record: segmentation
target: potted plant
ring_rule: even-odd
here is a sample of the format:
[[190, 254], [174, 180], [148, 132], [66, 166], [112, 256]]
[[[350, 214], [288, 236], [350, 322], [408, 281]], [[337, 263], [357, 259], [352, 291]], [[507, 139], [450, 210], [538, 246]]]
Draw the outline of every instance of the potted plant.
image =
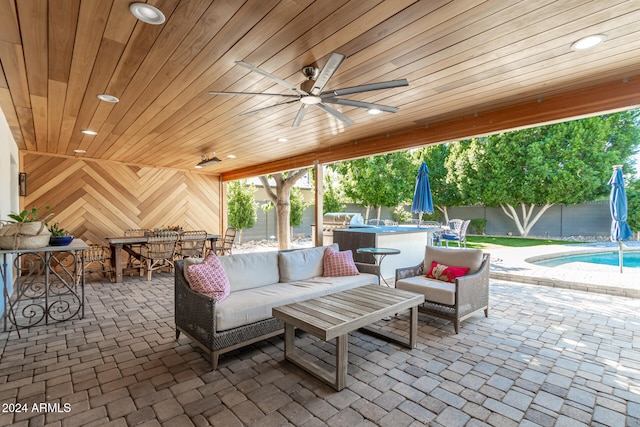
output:
[[57, 222], [52, 225], [48, 226], [48, 229], [51, 234], [49, 242], [49, 246], [65, 246], [69, 245], [74, 238], [70, 233], [70, 232], [64, 229], [59, 227]]
[[[24, 210], [19, 213], [12, 213], [8, 215], [11, 221], [2, 221], [2, 226], [0, 229], [0, 248], [5, 249], [34, 249], [48, 246], [50, 234], [45, 221], [54, 214], [50, 214], [43, 219], [39, 219], [38, 209], [34, 207], [30, 210]], [[49, 210], [48, 205], [45, 209]]]

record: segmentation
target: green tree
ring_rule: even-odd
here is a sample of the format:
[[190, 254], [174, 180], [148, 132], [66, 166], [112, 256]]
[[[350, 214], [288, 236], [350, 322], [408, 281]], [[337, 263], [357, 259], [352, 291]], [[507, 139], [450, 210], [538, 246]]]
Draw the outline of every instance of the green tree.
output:
[[628, 202], [628, 218], [627, 222], [634, 233], [640, 233], [640, 179], [635, 179], [634, 181], [630, 182], [626, 189], [627, 198]]
[[626, 164], [625, 169], [631, 170], [630, 159], [640, 141], [640, 131], [638, 127], [639, 109], [624, 112], [527, 129], [464, 141], [453, 146], [446, 162], [448, 182], [456, 186], [465, 204], [482, 204], [486, 206], [500, 206], [502, 210], [515, 224], [521, 235], [527, 236], [534, 225], [551, 206], [558, 203], [573, 204], [596, 199], [609, 193], [607, 184], [613, 164]]
[[426, 163], [429, 170], [429, 181], [435, 208], [442, 213], [445, 223], [449, 221], [448, 211], [448, 207], [460, 206], [464, 203], [460, 193], [455, 185], [451, 185], [447, 180], [448, 171], [446, 165], [446, 160], [449, 156], [451, 148], [457, 144], [444, 143], [446, 144], [431, 145], [420, 148], [413, 153], [419, 164], [422, 160]]
[[290, 218], [290, 227], [298, 227], [302, 224], [304, 211], [310, 204], [305, 201], [301, 189], [298, 187], [293, 187], [290, 194], [290, 203], [291, 207]]
[[256, 190], [254, 184], [248, 185], [246, 180], [231, 181], [227, 186], [228, 202], [228, 219], [229, 225], [240, 230], [239, 237], [239, 243], [242, 244], [242, 230], [252, 228], [255, 224], [257, 220], [257, 204], [255, 201], [255, 194]]
[[345, 206], [342, 195], [337, 183], [338, 177], [336, 172], [329, 168], [327, 168], [324, 175], [323, 192], [323, 214], [330, 212], [341, 212], [344, 210]]
[[384, 206], [395, 207], [402, 202], [405, 202], [412, 199], [415, 183], [414, 179], [418, 164], [407, 151], [386, 154], [344, 162], [333, 165], [334, 169], [341, 175], [340, 182], [346, 196], [355, 203], [359, 203], [367, 208], [365, 216], [368, 220], [370, 207], [378, 208], [377, 218], [380, 219], [380, 208]]

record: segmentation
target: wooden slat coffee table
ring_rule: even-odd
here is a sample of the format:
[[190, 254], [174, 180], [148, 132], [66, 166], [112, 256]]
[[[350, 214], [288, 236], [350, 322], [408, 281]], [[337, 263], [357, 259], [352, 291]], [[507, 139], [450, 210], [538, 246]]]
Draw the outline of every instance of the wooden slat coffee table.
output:
[[[410, 348], [415, 347], [417, 334], [417, 306], [424, 302], [424, 296], [406, 291], [374, 285], [368, 285], [279, 307], [272, 308], [272, 315], [285, 323], [285, 358], [338, 390], [342, 389], [346, 386], [348, 355], [348, 333], [361, 328], [368, 333]], [[315, 364], [302, 358], [296, 351], [294, 344], [294, 331], [296, 327], [326, 341], [336, 338], [336, 369], [334, 373], [321, 368]], [[407, 309], [411, 310], [409, 326], [409, 338], [378, 329], [373, 329], [370, 325], [388, 316], [394, 315]]]

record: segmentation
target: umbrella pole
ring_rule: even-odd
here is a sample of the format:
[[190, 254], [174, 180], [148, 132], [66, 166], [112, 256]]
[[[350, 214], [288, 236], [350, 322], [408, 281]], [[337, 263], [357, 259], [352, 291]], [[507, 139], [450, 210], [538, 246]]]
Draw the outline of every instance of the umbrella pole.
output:
[[622, 242], [620, 239], [619, 244], [619, 263], [620, 273], [623, 273], [623, 253]]

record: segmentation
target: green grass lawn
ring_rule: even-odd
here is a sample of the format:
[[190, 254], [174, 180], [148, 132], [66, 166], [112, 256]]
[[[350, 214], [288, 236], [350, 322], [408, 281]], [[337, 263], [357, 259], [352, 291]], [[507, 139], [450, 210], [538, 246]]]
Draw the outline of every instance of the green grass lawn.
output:
[[534, 238], [506, 237], [508, 236], [467, 236], [467, 247], [473, 248], [486, 249], [504, 247], [521, 247], [547, 245], [549, 245], [583, 244], [580, 242], [571, 242], [559, 240], [555, 240]]

